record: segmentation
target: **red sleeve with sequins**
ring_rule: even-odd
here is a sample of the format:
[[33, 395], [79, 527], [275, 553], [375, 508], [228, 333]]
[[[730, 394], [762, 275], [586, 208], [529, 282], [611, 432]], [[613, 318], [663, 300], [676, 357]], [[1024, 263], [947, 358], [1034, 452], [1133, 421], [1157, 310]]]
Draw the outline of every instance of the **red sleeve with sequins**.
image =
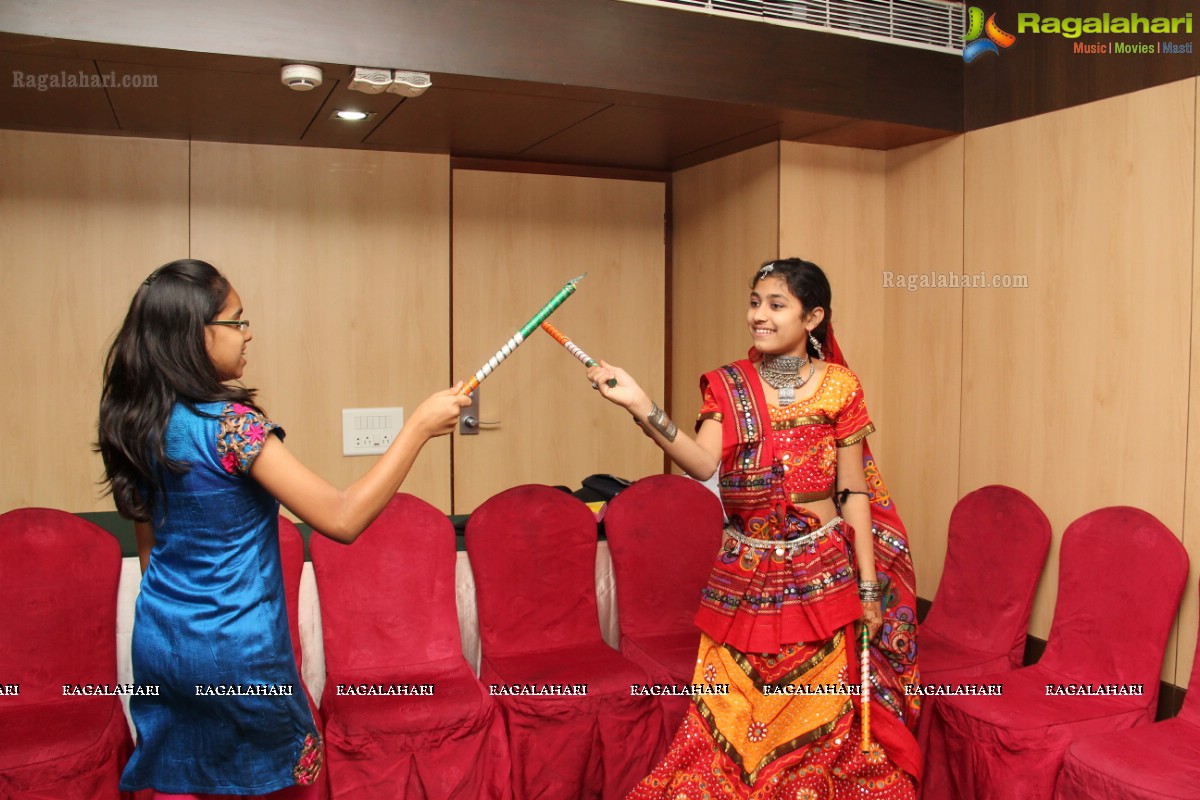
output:
[[861, 441], [875, 430], [867, 411], [863, 390], [856, 376], [851, 372], [847, 371], [852, 384], [851, 393], [835, 419], [834, 436], [838, 447], [848, 447]]
[[697, 418], [695, 429], [698, 431], [701, 424], [708, 419], [714, 419], [720, 423], [723, 418], [719, 404], [711, 387], [706, 379], [702, 379], [701, 383], [702, 395], [702, 405]]

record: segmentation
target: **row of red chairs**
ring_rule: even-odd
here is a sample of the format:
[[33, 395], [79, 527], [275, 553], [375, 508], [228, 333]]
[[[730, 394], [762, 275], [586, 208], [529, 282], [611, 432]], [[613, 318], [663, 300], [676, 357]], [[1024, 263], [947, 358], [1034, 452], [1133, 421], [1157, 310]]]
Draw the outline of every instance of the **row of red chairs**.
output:
[[[413, 496], [399, 494], [351, 547], [314, 535], [310, 552], [320, 597], [326, 678], [319, 710], [309, 697], [325, 740], [326, 781], [319, 794], [356, 800], [411, 798], [622, 798], [658, 759], [686, 710], [687, 698], [637, 695], [632, 686], [690, 684], [699, 636], [690, 619], [721, 536], [722, 514], [716, 496], [691, 480], [665, 474], [640, 480], [608, 505], [605, 523], [616, 582], [622, 652], [610, 648], [601, 637], [595, 590], [596, 518], [580, 500], [549, 486], [519, 486], [487, 500], [468, 520], [466, 539], [476, 587], [482, 655], [479, 678], [463, 658], [455, 598], [456, 547], [453, 526], [442, 512]], [[62, 698], [62, 681], [115, 685], [115, 608], [121, 556], [114, 538], [74, 515], [45, 509], [22, 509], [0, 516], [0, 596], [16, 624], [0, 626], [0, 678], [19, 676], [20, 696], [0, 698], [0, 797], [28, 800], [118, 798], [117, 777], [133, 746], [116, 698]], [[294, 655], [302, 663], [297, 610], [305, 546], [295, 525], [281, 517], [280, 538]]]
[[1062, 536], [1056, 606], [1044, 653], [1034, 665], [1023, 666], [1026, 632], [1037, 584], [1050, 546], [1052, 526], [1032, 499], [1010, 487], [988, 486], [962, 497], [951, 515], [944, 572], [931, 609], [920, 629], [920, 659], [925, 687], [1002, 686], [1002, 695], [926, 696], [919, 731], [925, 758], [923, 800], [1062, 800], [1200, 798], [1200, 664], [1198, 647], [1183, 710], [1173, 718], [1154, 724], [1164, 653], [1188, 575], [1188, 556], [1179, 539], [1154, 516], [1132, 507], [1110, 507], [1087, 513], [1069, 525]]
[[[317, 717], [325, 732], [329, 788], [335, 797], [617, 797], [643, 775], [667, 742], [689, 702], [683, 697], [633, 697], [631, 684], [685, 684], [691, 680], [697, 636], [690, 620], [720, 538], [720, 507], [708, 490], [674, 475], [642, 479], [611, 502], [605, 519], [616, 582], [622, 652], [611, 650], [601, 639], [594, 591], [595, 521], [579, 501], [551, 487], [521, 486], [488, 500], [467, 523], [467, 548], [475, 578], [483, 658], [479, 680], [462, 657], [454, 592], [455, 546], [452, 526], [442, 513], [413, 497], [401, 494], [352, 547], [314, 536], [312, 548], [323, 622], [327, 682]], [[1008, 487], [986, 487], [962, 498], [951, 517], [944, 575], [919, 637], [924, 681], [927, 685], [1002, 684], [1002, 697], [928, 697], [920, 729], [927, 756], [924, 798], [1196, 797], [1200, 776], [1200, 701], [1191, 696], [1178, 717], [1152, 725], [1165, 642], [1186, 580], [1187, 556], [1177, 539], [1152, 516], [1133, 508], [1102, 508], [1071, 523], [1062, 539], [1058, 602], [1044, 656], [1033, 666], [1021, 667], [1033, 595], [1050, 546], [1050, 524], [1032, 500]], [[113, 698], [61, 698], [61, 683], [115, 683], [115, 603], [120, 555], [113, 537], [72, 515], [43, 509], [24, 509], [0, 516], [0, 597], [9, 613], [0, 630], [0, 689], [19, 680], [21, 696], [0, 698], [0, 796], [25, 800], [117, 797], [115, 779], [131, 747], [123, 714]], [[297, 610], [304, 545], [294, 525], [281, 520], [281, 540], [295, 654], [300, 663]], [[1141, 697], [1047, 694], [1045, 686], [1143, 685]], [[588, 685], [588, 695], [491, 694], [490, 686]], [[433, 686], [433, 696], [363, 694], [360, 687]], [[1199, 650], [1189, 687], [1200, 688]]]

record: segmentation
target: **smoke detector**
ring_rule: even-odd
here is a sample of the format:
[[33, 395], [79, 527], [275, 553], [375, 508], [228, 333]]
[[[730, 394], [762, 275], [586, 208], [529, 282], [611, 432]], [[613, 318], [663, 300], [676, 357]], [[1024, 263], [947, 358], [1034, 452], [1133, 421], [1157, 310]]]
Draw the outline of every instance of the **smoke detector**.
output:
[[309, 91], [321, 85], [323, 81], [323, 74], [321, 69], [315, 66], [302, 64], [292, 64], [281, 67], [281, 82], [289, 88], [295, 91]]
[[417, 97], [432, 85], [431, 77], [427, 73], [403, 70], [395, 70], [391, 84], [387, 89], [388, 92], [399, 94], [408, 97]]

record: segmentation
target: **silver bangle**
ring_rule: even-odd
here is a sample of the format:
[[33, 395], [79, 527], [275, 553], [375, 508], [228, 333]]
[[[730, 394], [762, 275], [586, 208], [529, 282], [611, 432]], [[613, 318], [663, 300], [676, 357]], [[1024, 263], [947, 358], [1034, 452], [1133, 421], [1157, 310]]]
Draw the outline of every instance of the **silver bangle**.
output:
[[873, 581], [859, 581], [859, 592], [860, 600], [864, 602], [875, 602], [881, 600], [881, 583], [877, 580]]
[[647, 417], [647, 422], [656, 430], [669, 442], [673, 442], [677, 435], [678, 429], [675, 423], [669, 419], [665, 411], [661, 410], [652, 400], [652, 408]]

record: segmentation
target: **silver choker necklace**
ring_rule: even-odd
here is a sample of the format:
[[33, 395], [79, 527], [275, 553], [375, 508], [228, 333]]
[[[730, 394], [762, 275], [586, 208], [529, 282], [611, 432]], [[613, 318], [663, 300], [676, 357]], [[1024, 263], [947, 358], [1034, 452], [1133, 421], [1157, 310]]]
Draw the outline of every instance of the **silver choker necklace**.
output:
[[[757, 366], [759, 372], [764, 381], [778, 391], [779, 406], [783, 407], [792, 404], [795, 400], [795, 390], [805, 385], [815, 375], [815, 364], [808, 357], [786, 356], [765, 354]], [[808, 375], [800, 377], [800, 371], [805, 365], [809, 366]]]

